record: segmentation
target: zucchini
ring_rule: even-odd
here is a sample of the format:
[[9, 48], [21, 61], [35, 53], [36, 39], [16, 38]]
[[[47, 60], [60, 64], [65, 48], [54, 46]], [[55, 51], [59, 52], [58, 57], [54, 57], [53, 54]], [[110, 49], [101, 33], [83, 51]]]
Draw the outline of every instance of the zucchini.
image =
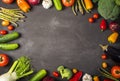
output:
[[15, 43], [1, 43], [0, 45], [0, 49], [3, 50], [4, 50], [8, 51], [17, 49], [19, 46], [19, 44]]
[[41, 81], [41, 79], [42, 79], [47, 75], [47, 71], [44, 69], [42, 69], [38, 71], [29, 81]]
[[53, 0], [55, 8], [57, 8], [55, 9], [59, 11], [62, 10], [62, 5], [61, 0]]
[[12, 32], [12, 33], [1, 36], [0, 37], [0, 43], [5, 43], [16, 39], [19, 38], [20, 34], [17, 32]]

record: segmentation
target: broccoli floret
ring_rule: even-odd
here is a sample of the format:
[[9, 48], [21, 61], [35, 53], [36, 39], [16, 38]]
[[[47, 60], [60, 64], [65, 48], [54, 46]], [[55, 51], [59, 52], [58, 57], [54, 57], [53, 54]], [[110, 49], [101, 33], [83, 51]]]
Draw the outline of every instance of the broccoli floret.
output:
[[106, 19], [110, 19], [113, 20], [117, 19], [120, 13], [120, 8], [115, 2], [115, 0], [99, 0], [98, 5], [98, 11], [100, 15]]

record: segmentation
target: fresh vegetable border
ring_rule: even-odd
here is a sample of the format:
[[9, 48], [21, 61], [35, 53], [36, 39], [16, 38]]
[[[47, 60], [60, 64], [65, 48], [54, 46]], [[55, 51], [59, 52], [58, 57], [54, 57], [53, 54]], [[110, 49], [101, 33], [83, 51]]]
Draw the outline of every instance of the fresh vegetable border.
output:
[[[23, 23], [23, 20], [25, 17], [22, 12], [29, 12], [31, 8], [31, 5], [38, 5], [40, 2], [40, 0], [28, 0], [28, 2], [24, 0], [16, 0], [16, 2], [18, 6], [21, 10], [17, 9], [8, 9], [0, 7], [1, 8], [0, 15], [0, 19], [5, 20], [1, 22], [3, 26], [8, 26], [8, 30], [12, 31], [13, 29], [14, 31], [14, 26], [18, 26], [17, 22], [22, 21]], [[30, 59], [27, 57], [22, 56], [15, 61], [9, 71], [1, 76], [0, 77], [0, 81], [8, 81], [9, 78], [9, 81], [17, 80], [24, 77], [29, 75], [33, 73], [33, 69], [31, 68]], [[109, 19], [113, 20], [117, 19], [120, 13], [120, 12], [116, 12], [118, 13], [114, 14], [115, 11], [116, 10], [118, 10], [120, 5], [120, 1], [118, 0], [108, 0], [109, 3], [110, 1], [109, 5], [111, 5], [115, 2], [116, 6], [112, 13], [110, 15], [108, 14], [104, 14], [108, 12], [101, 10], [104, 8], [108, 6], [107, 2], [104, 0], [92, 0], [96, 3], [97, 1], [98, 5], [98, 12], [100, 13], [95, 13], [95, 14], [87, 20], [91, 23], [92, 23], [97, 19], [99, 18], [99, 15], [100, 14], [104, 19], [101, 21], [100, 26], [101, 31], [105, 31], [107, 28], [107, 21], [105, 20]], [[54, 5], [56, 9], [56, 10], [61, 11], [64, 5], [66, 7], [71, 7], [74, 14], [74, 15], [78, 15], [78, 10], [81, 14], [90, 13], [93, 8], [93, 2], [90, 0], [61, 0], [63, 1], [57, 0], [53, 0]], [[96, 81], [100, 81], [100, 80], [99, 76], [94, 76], [94, 77], [88, 74], [87, 73], [83, 75], [83, 72], [76, 69], [77, 68], [70, 69], [61, 65], [62, 66], [58, 66], [57, 71], [55, 71], [53, 72], [53, 76], [57, 78], [57, 77], [62, 76], [60, 77], [65, 78], [70, 81], [78, 81], [82, 78], [83, 81], [92, 81], [92, 80]], [[20, 34], [17, 32], [13, 32], [9, 34], [8, 33], [7, 31], [3, 30], [1, 32], [0, 30], [0, 34], [4, 36], [1, 36], [0, 39], [0, 49], [5, 50], [14, 50], [18, 48], [19, 46], [20, 45], [16, 43], [10, 44], [12, 43], [7, 43], [9, 42], [16, 39], [20, 37]], [[110, 79], [104, 79], [104, 81], [119, 81], [120, 77], [120, 66], [118, 65], [114, 66], [111, 68], [111, 72], [108, 72], [106, 69], [108, 66], [106, 62], [103, 62], [102, 64], [102, 68], [99, 68], [98, 71], [105, 77]], [[118, 55], [119, 57], [120, 49], [118, 49], [108, 45], [105, 46], [100, 44], [101, 47], [106, 54], [102, 54], [101, 58], [105, 60], [107, 57], [109, 55], [113, 61], [118, 62], [120, 62], [119, 58], [116, 56], [114, 55]], [[111, 24], [110, 22], [110, 29], [113, 33], [108, 37], [108, 42], [113, 44], [117, 42], [119, 35], [120, 27], [116, 22], [112, 22]], [[45, 81], [56, 81], [52, 78], [54, 77], [49, 76], [45, 77], [47, 75], [47, 71], [44, 69], [43, 69], [39, 71], [28, 81], [36, 81], [44, 79], [42, 80]], [[2, 67], [7, 65], [9, 61], [9, 59], [7, 55], [5, 54], [0, 54], [0, 66]], [[42, 4], [45, 9], [48, 9], [53, 5], [51, 0], [43, 0]], [[13, 0], [2, 0], [4, 3], [9, 4], [13, 3], [15, 1]], [[104, 2], [105, 6], [103, 6], [102, 2], [103, 4]], [[12, 23], [13, 25], [9, 24]], [[84, 11], [85, 9], [85, 13]], [[7, 75], [7, 79], [6, 77]]]

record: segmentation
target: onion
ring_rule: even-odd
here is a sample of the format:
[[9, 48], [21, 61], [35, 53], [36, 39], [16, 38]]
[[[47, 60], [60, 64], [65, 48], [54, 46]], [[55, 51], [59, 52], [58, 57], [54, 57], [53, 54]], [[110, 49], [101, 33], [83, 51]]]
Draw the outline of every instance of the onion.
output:
[[120, 25], [119, 24], [115, 22], [111, 22], [109, 25], [110, 30], [113, 32], [120, 32]]
[[28, 0], [29, 4], [34, 5], [38, 5], [40, 2], [40, 0]]

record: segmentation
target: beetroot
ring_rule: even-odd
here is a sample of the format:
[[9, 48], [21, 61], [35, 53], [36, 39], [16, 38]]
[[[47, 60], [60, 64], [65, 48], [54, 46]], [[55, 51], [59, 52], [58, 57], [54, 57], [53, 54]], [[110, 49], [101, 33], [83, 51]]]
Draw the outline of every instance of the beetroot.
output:
[[110, 30], [113, 32], [120, 32], [120, 25], [119, 24], [115, 22], [111, 22], [109, 25]]
[[55, 81], [53, 77], [49, 76], [46, 76], [45, 79], [44, 77], [42, 81]]

